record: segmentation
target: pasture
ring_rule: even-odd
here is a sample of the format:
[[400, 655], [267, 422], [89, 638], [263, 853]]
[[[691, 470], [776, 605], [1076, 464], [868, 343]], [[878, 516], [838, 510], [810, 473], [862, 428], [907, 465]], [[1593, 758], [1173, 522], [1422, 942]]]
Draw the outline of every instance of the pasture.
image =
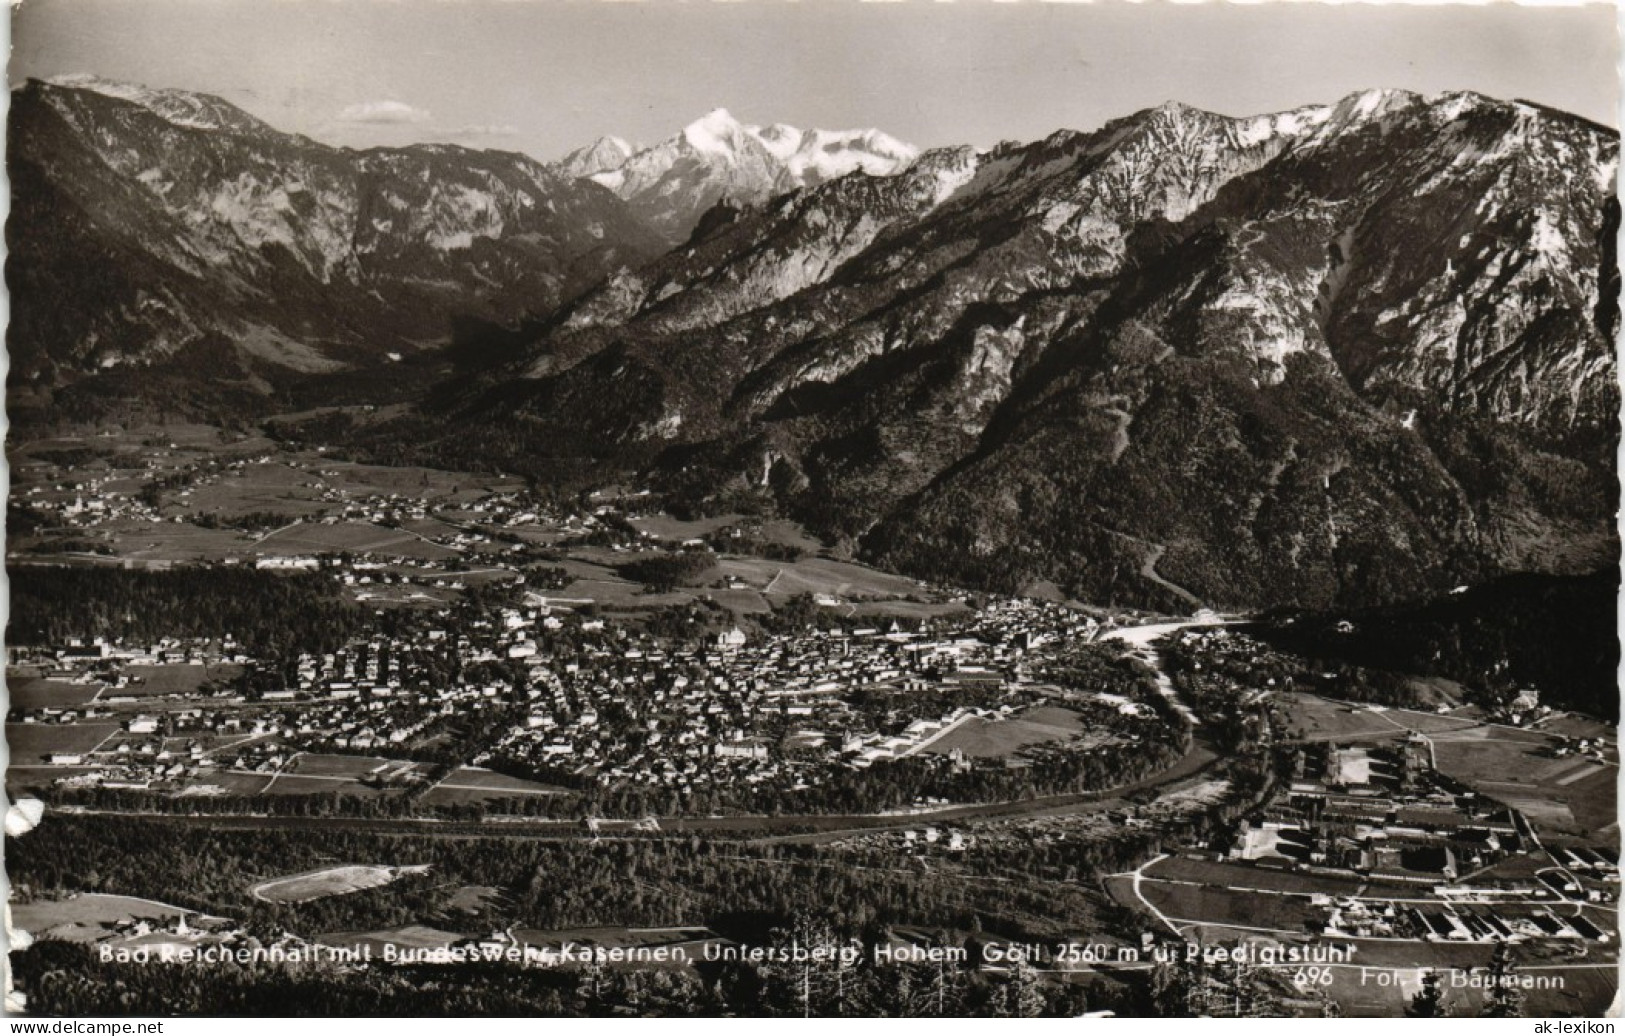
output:
[[885, 573], [856, 564], [818, 557], [809, 557], [790, 563], [754, 558], [727, 558], [718, 565], [726, 575], [735, 575], [752, 586], [760, 586], [764, 593], [791, 596], [803, 593], [828, 594], [843, 598], [902, 597], [921, 592], [922, 586], [914, 580]]
[[949, 616], [968, 616], [973, 610], [961, 601], [927, 602], [894, 599], [868, 602], [848, 606], [852, 615], [884, 620], [892, 618], [912, 619], [916, 620]]
[[555, 795], [564, 793], [562, 789], [480, 768], [465, 767], [455, 770], [424, 795], [422, 801], [431, 806], [449, 805], [537, 795]]
[[1617, 763], [1600, 764], [1575, 756], [1553, 757], [1549, 749], [1556, 742], [1532, 732], [1498, 728], [1485, 728], [1470, 735], [1434, 737], [1434, 749], [1438, 770], [1480, 789], [1484, 794], [1521, 810], [1541, 832], [1582, 835], [1596, 832], [1617, 820]]
[[664, 514], [627, 519], [630, 525], [654, 538], [680, 542], [685, 540], [704, 537], [720, 529], [738, 522], [742, 515], [732, 514], [686, 521]]
[[706, 592], [712, 599], [736, 615], [765, 615], [771, 613], [772, 607], [759, 592], [751, 590], [725, 590], [713, 589]]
[[[1407, 722], [1427, 714], [1404, 713], [1403, 717], [1394, 710], [1375, 712], [1364, 706], [1347, 704], [1300, 692], [1281, 694], [1276, 701], [1287, 715], [1285, 736], [1306, 741], [1337, 741], [1390, 740], [1407, 735]], [[1454, 726], [1470, 726], [1469, 722], [1456, 720]]]
[[1301, 895], [1324, 894], [1336, 896], [1353, 896], [1363, 887], [1360, 881], [1223, 862], [1173, 856], [1158, 862], [1144, 871], [1147, 877], [1232, 889], [1254, 889]]
[[[642, 584], [616, 579], [578, 579], [556, 593], [557, 600], [566, 601], [590, 601], [604, 607], [624, 610], [662, 607], [687, 603], [695, 596], [694, 591], [681, 591], [653, 594], [643, 592]], [[556, 594], [549, 593], [545, 595], [552, 599]]]
[[[248, 464], [239, 470], [223, 472], [217, 480], [195, 486], [184, 500], [190, 513], [217, 515], [228, 520], [257, 512], [307, 517], [320, 514], [332, 505], [319, 499], [323, 488], [309, 483], [320, 481], [314, 473], [297, 469], [281, 463]], [[173, 493], [165, 495], [165, 515], [175, 513], [177, 498]]]
[[393, 467], [365, 464], [307, 455], [301, 458], [320, 466], [322, 479], [328, 486], [353, 493], [376, 492], [382, 494], [398, 493], [405, 495], [436, 497], [477, 497], [489, 492], [508, 491], [524, 488], [524, 480], [489, 474], [474, 474], [411, 466]]
[[1312, 923], [1324, 918], [1325, 910], [1311, 906], [1308, 900], [1301, 897], [1240, 891], [1211, 887], [1161, 882], [1153, 879], [1142, 882], [1141, 895], [1174, 922], [1258, 929], [1276, 932], [1307, 933]]
[[460, 555], [458, 551], [433, 542], [409, 530], [389, 528], [368, 522], [343, 521], [330, 524], [302, 522], [273, 531], [251, 544], [250, 551], [270, 556], [299, 556], [338, 552], [369, 553], [440, 561]]
[[86, 754], [120, 730], [119, 724], [101, 722], [68, 724], [6, 723], [5, 730], [11, 761], [17, 765], [42, 763], [48, 753]]
[[175, 695], [180, 696], [194, 696], [203, 684], [209, 682], [225, 683], [241, 675], [242, 666], [234, 664], [202, 665], [180, 664], [176, 665], [131, 665], [124, 670], [133, 679], [129, 685], [109, 691], [107, 696], [155, 697]]
[[72, 941], [93, 941], [108, 934], [108, 929], [121, 923], [136, 920], [160, 921], [195, 913], [180, 907], [140, 898], [94, 893], [81, 893], [66, 898], [12, 903], [10, 907], [12, 925], [37, 937], [62, 938]]
[[377, 757], [311, 753], [301, 753], [289, 762], [284, 772], [290, 774], [357, 779], [369, 774], [382, 774], [411, 769], [419, 765], [408, 761], [394, 760]]
[[1029, 746], [1071, 739], [1085, 731], [1082, 718], [1078, 713], [1056, 706], [1040, 706], [1008, 719], [990, 720], [974, 717], [963, 722], [922, 750], [928, 754], [945, 755], [957, 749], [970, 758], [1000, 758], [1010, 756]]
[[104, 685], [98, 683], [78, 684], [65, 680], [51, 679], [35, 675], [22, 675], [14, 671], [7, 671], [6, 684], [10, 708], [18, 709], [71, 708], [85, 704], [94, 698]]
[[105, 524], [101, 529], [109, 534], [119, 558], [148, 563], [183, 562], [217, 559], [241, 555], [250, 541], [240, 532], [228, 529], [206, 529], [188, 523], [119, 521]]

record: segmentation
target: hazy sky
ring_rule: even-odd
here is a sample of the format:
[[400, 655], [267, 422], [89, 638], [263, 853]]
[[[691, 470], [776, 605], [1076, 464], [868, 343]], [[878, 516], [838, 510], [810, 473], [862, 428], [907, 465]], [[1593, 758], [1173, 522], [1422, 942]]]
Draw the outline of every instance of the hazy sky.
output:
[[1300, 4], [1091, 4], [822, 0], [631, 0], [25, 0], [13, 15], [11, 81], [79, 72], [218, 94], [281, 128], [352, 146], [438, 140], [525, 151], [548, 160], [606, 133], [654, 143], [715, 106], [727, 107], [744, 121], [841, 128], [873, 125], [921, 146], [1039, 138], [1059, 128], [1088, 129], [1143, 107], [1174, 99], [1227, 114], [1252, 114], [1330, 100], [1375, 85], [1435, 92], [1457, 88], [1536, 100], [1616, 126], [1617, 36], [1612, 5], [1566, 8], [1499, 5], [1435, 7]]

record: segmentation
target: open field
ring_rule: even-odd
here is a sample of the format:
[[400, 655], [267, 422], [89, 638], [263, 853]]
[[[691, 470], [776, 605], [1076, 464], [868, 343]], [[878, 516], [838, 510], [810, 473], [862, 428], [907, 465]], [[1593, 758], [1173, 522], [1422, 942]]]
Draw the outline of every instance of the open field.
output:
[[1617, 820], [1617, 765], [1602, 765], [1574, 757], [1552, 758], [1545, 749], [1551, 742], [1520, 731], [1493, 731], [1489, 737], [1454, 740], [1435, 739], [1434, 747], [1438, 769], [1521, 811], [1543, 832], [1583, 834], [1597, 831]]
[[1147, 877], [1191, 882], [1225, 888], [1258, 889], [1288, 893], [1309, 894], [1319, 893], [1336, 896], [1349, 896], [1357, 894], [1363, 885], [1359, 881], [1222, 862], [1171, 856], [1144, 870]]
[[798, 548], [812, 554], [822, 550], [824, 545], [815, 537], [806, 532], [798, 523], [784, 519], [773, 519], [762, 523], [758, 535], [764, 541]]
[[685, 521], [668, 515], [660, 515], [628, 519], [629, 525], [658, 539], [679, 541], [706, 536], [720, 529], [738, 522], [743, 516], [732, 514]]
[[209, 560], [242, 555], [251, 541], [240, 532], [228, 529], [205, 529], [188, 523], [121, 521], [103, 525], [100, 531], [109, 535], [118, 557], [102, 560], [116, 564], [123, 558], [138, 563], [155, 564]]
[[760, 559], [727, 559], [719, 565], [725, 573], [736, 576], [753, 585], [760, 585], [765, 593], [791, 596], [802, 593], [825, 593], [843, 597], [901, 597], [921, 592], [921, 586], [914, 580], [877, 571], [860, 565], [811, 556], [792, 563]]
[[43, 936], [81, 942], [89, 942], [105, 937], [112, 926], [131, 920], [164, 920], [195, 912], [167, 904], [139, 898], [91, 893], [81, 893], [65, 899], [41, 900], [11, 904], [11, 921], [14, 926], [38, 938]]
[[[628, 519], [632, 526], [659, 539], [677, 541], [705, 537], [720, 529], [746, 521], [746, 516], [739, 514], [728, 514], [685, 521], [669, 515], [662, 514]], [[773, 519], [754, 526], [753, 538], [761, 541], [795, 547], [811, 554], [823, 549], [823, 544], [794, 522], [783, 519]]]
[[394, 868], [380, 866], [352, 865], [328, 868], [323, 870], [273, 879], [253, 886], [249, 891], [254, 898], [266, 902], [295, 904], [382, 886], [391, 883], [397, 876]]
[[339, 794], [363, 797], [374, 797], [390, 793], [390, 790], [365, 785], [354, 779], [322, 776], [296, 776], [278, 775], [275, 780], [267, 783], [263, 790], [264, 794], [283, 795], [310, 795]]
[[1388, 709], [1375, 715], [1407, 729], [1427, 734], [1448, 734], [1475, 729], [1482, 721], [1478, 718], [1405, 709]]
[[1306, 933], [1312, 920], [1323, 915], [1325, 911], [1312, 907], [1305, 898], [1232, 891], [1224, 889], [1147, 880], [1142, 883], [1141, 892], [1145, 899], [1176, 923], [1187, 922], [1233, 926], [1299, 933]]
[[242, 666], [234, 664], [214, 665], [131, 665], [125, 670], [133, 679], [130, 685], [110, 691], [106, 696], [154, 697], [168, 695], [192, 695], [206, 682], [213, 681], [223, 683], [234, 679], [242, 673]]
[[479, 768], [464, 767], [454, 771], [423, 796], [423, 803], [431, 806], [446, 805], [526, 796], [564, 794], [563, 789]]
[[[306, 517], [319, 514], [333, 505], [320, 500], [321, 488], [305, 484], [318, 480], [315, 475], [280, 463], [246, 465], [237, 471], [225, 473], [216, 481], [194, 487], [184, 501], [188, 513], [219, 515], [228, 520], [254, 512], [284, 514], [292, 517]], [[166, 494], [164, 514], [172, 513], [179, 502], [174, 494]]]
[[16, 764], [41, 763], [47, 753], [88, 753], [120, 729], [119, 724], [109, 723], [66, 724], [35, 724], [7, 723], [5, 729], [11, 760]]
[[890, 617], [928, 617], [966, 610], [962, 603], [904, 599], [922, 594], [921, 586], [911, 580], [848, 563], [817, 557], [806, 557], [794, 562], [731, 555], [720, 558], [716, 565], [700, 577], [703, 582], [731, 580], [743, 585], [736, 589], [695, 586], [660, 594], [646, 594], [641, 584], [617, 576], [615, 568], [632, 560], [635, 555], [602, 548], [574, 548], [567, 559], [558, 564], [574, 579], [565, 589], [544, 595], [564, 602], [587, 601], [618, 609], [645, 609], [683, 603], [705, 595], [737, 614], [765, 614], [773, 603], [800, 594], [828, 595], [847, 603], [848, 613]]
[[560, 790], [551, 786], [478, 767], [462, 767], [452, 772], [441, 782], [441, 786], [458, 786], [493, 791], [552, 792]]
[[432, 539], [452, 536], [461, 531], [457, 526], [437, 518], [408, 519], [401, 523], [401, 528]]
[[616, 579], [591, 579], [572, 582], [563, 590], [547, 594], [550, 599], [556, 597], [564, 601], [587, 600], [603, 606], [624, 609], [655, 608], [689, 602], [695, 595], [695, 591], [680, 591], [671, 593], [653, 594], [644, 594], [642, 584]]
[[289, 775], [359, 779], [365, 776], [375, 774], [381, 777], [394, 777], [416, 769], [422, 769], [423, 765], [404, 760], [393, 760], [379, 757], [330, 754], [302, 753], [290, 761], [284, 772]]
[[585, 943], [605, 947], [664, 945], [674, 942], [706, 937], [714, 935], [708, 928], [697, 926], [681, 926], [654, 928], [632, 928], [614, 925], [546, 930], [519, 927], [514, 933], [520, 943], [538, 945], [550, 942], [568, 942]]
[[1068, 739], [1085, 731], [1080, 714], [1055, 706], [1044, 706], [1029, 710], [1014, 718], [992, 721], [979, 718], [971, 718], [930, 744], [924, 751], [929, 754], [947, 754], [957, 749], [972, 758], [998, 758], [1013, 754], [1028, 746]]
[[772, 607], [762, 594], [753, 590], [723, 590], [713, 589], [706, 592], [710, 598], [737, 615], [764, 615], [771, 612]]
[[8, 672], [6, 682], [10, 709], [70, 708], [85, 704], [94, 698], [103, 685], [96, 683], [78, 684], [63, 680], [55, 680], [33, 675], [20, 675]]
[[98, 766], [58, 766], [20, 761], [14, 753], [11, 762], [6, 771], [6, 788], [9, 795], [16, 797], [19, 793], [28, 792], [46, 795], [59, 779], [71, 777], [78, 777], [93, 773], [100, 773], [105, 768]]
[[631, 583], [627, 580], [620, 580], [613, 570], [612, 561], [607, 560], [602, 564], [587, 560], [575, 553], [556, 563], [574, 580], [583, 581], [617, 581]]
[[458, 551], [432, 542], [407, 530], [389, 528], [366, 522], [346, 521], [330, 524], [302, 523], [274, 531], [252, 545], [253, 552], [282, 556], [305, 555], [333, 552], [372, 553], [437, 560], [458, 556]]
[[427, 768], [424, 764], [373, 757], [301, 753], [292, 758], [285, 767], [261, 788], [264, 793], [280, 795], [321, 794], [341, 794], [371, 797], [385, 794], [410, 782], [413, 774], [424, 774]]
[[498, 475], [448, 471], [412, 466], [392, 467], [343, 461], [323, 457], [318, 460], [326, 485], [352, 492], [406, 493], [436, 497], [477, 497], [488, 492], [521, 489], [525, 484], [522, 479], [502, 477]]
[[[344, 594], [358, 604], [387, 605], [407, 607], [437, 607], [451, 601], [455, 596], [455, 591], [412, 585], [394, 585], [390, 586], [369, 586], [345, 587]], [[476, 580], [464, 580], [465, 585]]]
[[1474, 728], [1477, 720], [1453, 714], [1443, 714], [1397, 709], [1374, 709], [1370, 706], [1347, 704], [1300, 692], [1280, 695], [1279, 702], [1288, 716], [1288, 736], [1313, 741], [1391, 740], [1413, 730], [1428, 734], [1452, 732]]
[[970, 607], [959, 601], [923, 602], [894, 599], [861, 603], [851, 607], [851, 614], [881, 620], [892, 618], [918, 619], [968, 615], [971, 611]]
[[1404, 736], [1403, 730], [1377, 715], [1359, 707], [1340, 703], [1302, 693], [1280, 694], [1278, 701], [1288, 718], [1284, 736], [1313, 741], [1359, 740], [1376, 738], [1385, 740]]

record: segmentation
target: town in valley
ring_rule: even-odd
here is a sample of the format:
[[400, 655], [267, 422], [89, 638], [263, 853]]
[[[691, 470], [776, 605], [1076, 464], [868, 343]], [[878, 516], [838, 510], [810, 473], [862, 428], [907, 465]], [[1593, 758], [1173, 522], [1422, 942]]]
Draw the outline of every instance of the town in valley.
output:
[[[31, 443], [13, 455], [11, 567], [21, 612], [8, 645], [10, 788], [40, 813], [22, 849], [70, 825], [154, 824], [227, 838], [280, 832], [310, 842], [281, 867], [261, 854], [231, 867], [244, 884], [199, 895], [162, 872], [87, 883], [14, 871], [13, 927], [28, 939], [89, 944], [111, 962], [277, 957], [323, 968], [428, 967], [478, 960], [559, 971], [594, 963], [701, 973], [716, 960], [773, 960], [772, 937], [728, 919], [710, 892], [668, 893], [617, 916], [622, 883], [548, 919], [523, 916], [524, 897], [478, 872], [447, 871], [445, 847], [507, 840], [595, 854], [695, 838], [741, 865], [813, 876], [823, 867], [996, 888], [1012, 861], [1033, 890], [1066, 889], [1045, 917], [977, 897], [917, 918], [893, 907], [829, 946], [860, 946], [865, 967], [945, 965], [995, 983], [1032, 971], [1087, 1003], [1128, 1005], [1153, 971], [1198, 966], [1193, 1004], [1238, 984], [1282, 1012], [1398, 1013], [1429, 991], [1466, 1006], [1506, 988], [1542, 1013], [1597, 1011], [1613, 997], [1618, 930], [1617, 739], [1611, 725], [1546, 703], [1532, 685], [1492, 694], [1443, 677], [1396, 676], [1294, 652], [1259, 617], [1202, 610], [1186, 617], [1082, 605], [1043, 585], [1013, 596], [930, 585], [843, 559], [788, 521], [741, 514], [677, 518], [639, 488], [607, 487], [561, 499], [520, 478], [367, 465], [266, 433], [169, 424]], [[328, 854], [318, 836], [331, 830], [376, 847], [374, 858]], [[93, 587], [94, 611], [52, 595]], [[307, 625], [254, 603], [312, 610]]]

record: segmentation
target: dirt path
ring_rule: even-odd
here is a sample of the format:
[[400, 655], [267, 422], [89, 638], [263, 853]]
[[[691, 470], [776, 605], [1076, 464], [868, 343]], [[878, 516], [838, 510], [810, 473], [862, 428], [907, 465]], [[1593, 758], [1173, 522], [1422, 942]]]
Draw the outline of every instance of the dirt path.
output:
[[1188, 590], [1166, 579], [1157, 572], [1156, 567], [1166, 551], [1166, 546], [1158, 544], [1150, 544], [1150, 549], [1140, 568], [1140, 575], [1163, 587], [1193, 606], [1199, 609], [1206, 606], [1202, 600]]
[[1149, 581], [1164, 588], [1191, 606], [1193, 610], [1200, 610], [1207, 607], [1206, 603], [1187, 589], [1163, 577], [1157, 570], [1157, 566], [1167, 550], [1167, 545], [1154, 543], [1141, 537], [1111, 529], [1104, 529], [1104, 531], [1145, 548], [1146, 552], [1139, 569], [1139, 574]]

